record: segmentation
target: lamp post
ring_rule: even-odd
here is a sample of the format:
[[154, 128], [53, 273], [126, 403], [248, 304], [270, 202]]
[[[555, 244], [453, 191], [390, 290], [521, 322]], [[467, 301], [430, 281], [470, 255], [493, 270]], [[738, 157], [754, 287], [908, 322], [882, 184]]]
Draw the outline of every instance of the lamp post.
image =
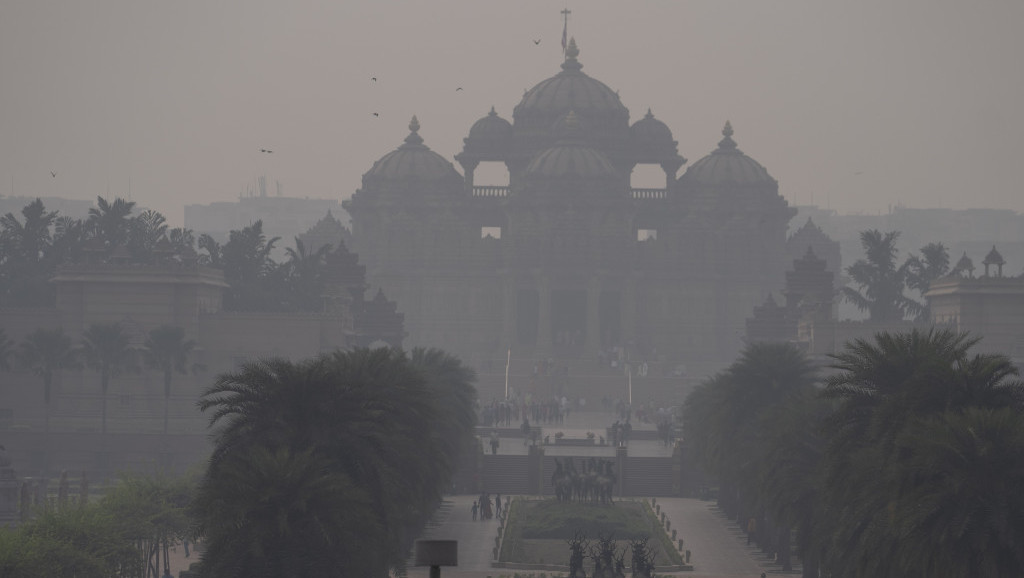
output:
[[457, 566], [457, 558], [458, 542], [454, 540], [416, 540], [415, 545], [415, 566], [430, 566], [429, 578], [440, 578], [440, 566]]

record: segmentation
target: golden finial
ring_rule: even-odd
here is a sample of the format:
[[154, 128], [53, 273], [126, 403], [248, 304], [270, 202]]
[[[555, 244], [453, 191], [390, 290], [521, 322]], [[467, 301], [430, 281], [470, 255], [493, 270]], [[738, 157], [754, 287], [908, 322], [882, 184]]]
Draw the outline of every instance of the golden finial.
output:
[[733, 129], [731, 125], [730, 121], [727, 120], [724, 127], [722, 132], [723, 136], [730, 137], [733, 135]]
[[414, 114], [413, 116], [408, 127], [411, 132], [416, 132], [419, 130], [420, 126], [416, 116]]

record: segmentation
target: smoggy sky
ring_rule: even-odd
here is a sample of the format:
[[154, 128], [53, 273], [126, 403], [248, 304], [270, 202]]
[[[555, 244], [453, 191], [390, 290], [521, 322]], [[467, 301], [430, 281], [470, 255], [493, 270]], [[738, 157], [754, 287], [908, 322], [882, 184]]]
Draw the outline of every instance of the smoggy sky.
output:
[[1024, 3], [1019, 0], [854, 0], [568, 0], [279, 0], [5, 0], [0, 3], [0, 194], [59, 196], [84, 199], [126, 196], [163, 212], [173, 225], [181, 225], [184, 204], [234, 200], [261, 175], [281, 183], [284, 195], [347, 199], [375, 160], [401, 144], [411, 116], [417, 114], [425, 144], [452, 161], [473, 122], [494, 108], [508, 120], [525, 90], [560, 71], [561, 8], [570, 8], [569, 34], [577, 39], [583, 71], [617, 90], [635, 122], [649, 108], [671, 128], [688, 166], [716, 147], [724, 121], [731, 120], [739, 148], [766, 166], [791, 204], [815, 204], [845, 212], [883, 213], [896, 203], [916, 207], [993, 207], [1024, 211], [1020, 171], [1024, 140]]

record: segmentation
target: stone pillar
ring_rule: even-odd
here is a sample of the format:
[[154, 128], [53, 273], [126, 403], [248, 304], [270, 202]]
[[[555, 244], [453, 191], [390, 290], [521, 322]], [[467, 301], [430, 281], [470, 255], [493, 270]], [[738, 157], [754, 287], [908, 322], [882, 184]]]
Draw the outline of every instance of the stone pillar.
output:
[[551, 355], [552, 347], [551, 322], [551, 293], [550, 282], [547, 277], [542, 277], [538, 285], [539, 305], [538, 334], [537, 344], [538, 346], [538, 356], [546, 357]]

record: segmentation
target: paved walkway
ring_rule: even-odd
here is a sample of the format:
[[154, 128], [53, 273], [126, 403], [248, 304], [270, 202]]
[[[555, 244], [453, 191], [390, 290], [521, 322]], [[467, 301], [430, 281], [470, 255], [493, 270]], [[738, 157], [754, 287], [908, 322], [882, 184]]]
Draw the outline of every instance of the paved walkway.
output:
[[[680, 577], [697, 578], [758, 578], [763, 571], [771, 575], [780, 573], [779, 569], [752, 546], [747, 546], [742, 529], [728, 522], [718, 511], [713, 502], [681, 498], [662, 498], [657, 501], [684, 543], [684, 548], [691, 550], [691, 561], [694, 571], [675, 574]], [[458, 540], [459, 567], [441, 567], [442, 578], [475, 578], [512, 576], [517, 570], [490, 567], [497, 527], [497, 520], [472, 521], [471, 506], [477, 496], [448, 496], [423, 538]], [[429, 578], [429, 568], [409, 568], [409, 578]]]

